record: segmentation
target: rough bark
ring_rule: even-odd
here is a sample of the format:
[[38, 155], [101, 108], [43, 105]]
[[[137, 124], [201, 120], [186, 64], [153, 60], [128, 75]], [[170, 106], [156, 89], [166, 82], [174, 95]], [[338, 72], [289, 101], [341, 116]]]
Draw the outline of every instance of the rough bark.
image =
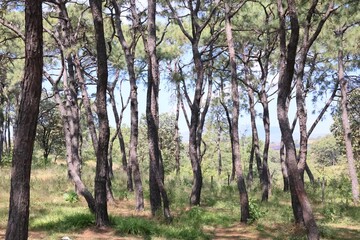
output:
[[8, 223], [6, 231], [6, 240], [26, 240], [28, 237], [29, 211], [30, 199], [30, 181], [32, 157], [33, 149], [34, 145], [41, 92], [43, 64], [42, 7], [42, 0], [25, 0], [25, 63], [24, 78], [21, 84], [21, 97], [17, 122], [17, 129], [15, 137], [12, 163], [11, 184]]
[[239, 134], [238, 123], [240, 106], [239, 105], [239, 95], [237, 74], [236, 70], [235, 51], [232, 33], [232, 29], [230, 17], [230, 8], [228, 4], [229, 3], [225, 3], [225, 27], [227, 43], [229, 54], [230, 65], [231, 75], [231, 98], [233, 103], [232, 114], [231, 129], [230, 134], [232, 150], [232, 157], [235, 164], [236, 175], [237, 179], [237, 184], [240, 197], [241, 218], [241, 222], [247, 222], [250, 217], [249, 204], [248, 197], [242, 170], [240, 153]]
[[107, 209], [107, 196], [106, 187], [108, 175], [108, 165], [107, 161], [109, 138], [110, 131], [109, 130], [109, 123], [107, 113], [106, 94], [108, 78], [107, 58], [102, 12], [102, 0], [89, 0], [90, 4], [95, 31], [95, 36], [97, 59], [97, 83], [96, 102], [99, 125], [99, 133], [96, 159], [97, 157], [96, 166], [95, 186], [96, 222], [96, 227], [103, 227], [109, 225], [109, 219]]
[[297, 221], [299, 217], [298, 209], [296, 205], [297, 200], [301, 204], [302, 215], [301, 217], [304, 221], [307, 233], [309, 239], [319, 239], [319, 233], [312, 210], [309, 200], [305, 191], [304, 185], [301, 179], [299, 169], [298, 171], [296, 156], [296, 150], [290, 126], [286, 104], [288, 98], [291, 92], [291, 85], [294, 74], [294, 68], [297, 48], [299, 37], [299, 24], [296, 9], [296, 4], [294, 0], [287, 0], [287, 13], [289, 17], [291, 33], [288, 45], [286, 45], [286, 22], [282, 0], [278, 0], [277, 3], [280, 28], [279, 26], [280, 46], [280, 68], [279, 72], [277, 112], [279, 124], [286, 150], [286, 161], [289, 173], [290, 187], [294, 216]]
[[156, 9], [156, 0], [148, 0], [148, 20], [147, 24], [148, 34], [145, 45], [148, 56], [148, 85], [147, 100], [146, 115], [147, 113], [148, 135], [150, 165], [149, 183], [150, 191], [150, 200], [152, 215], [154, 216], [161, 206], [162, 201], [164, 217], [170, 222], [172, 218], [170, 211], [169, 200], [164, 185], [163, 164], [162, 166], [161, 152], [159, 146], [159, 138], [158, 134], [159, 120], [158, 99], [160, 79], [159, 68], [156, 52], [156, 29], [155, 25]]

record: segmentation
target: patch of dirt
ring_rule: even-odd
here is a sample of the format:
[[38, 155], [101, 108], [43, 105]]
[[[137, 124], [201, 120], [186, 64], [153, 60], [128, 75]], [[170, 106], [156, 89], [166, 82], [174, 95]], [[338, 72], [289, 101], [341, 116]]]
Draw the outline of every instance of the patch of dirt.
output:
[[204, 231], [212, 234], [213, 238], [211, 239], [220, 240], [233, 239], [242, 240], [240, 239], [247, 240], [255, 240], [259, 239], [264, 240], [271, 239], [273, 238], [267, 238], [261, 235], [254, 227], [245, 224], [239, 223], [233, 225], [229, 227], [219, 227], [211, 228], [204, 227]]
[[140, 239], [142, 238], [130, 237], [124, 237], [116, 236], [114, 230], [110, 228], [97, 229], [95, 228], [91, 228], [87, 229], [79, 234], [73, 235], [71, 236], [75, 237], [70, 239], [83, 240], [108, 240], [123, 240], [136, 239]]

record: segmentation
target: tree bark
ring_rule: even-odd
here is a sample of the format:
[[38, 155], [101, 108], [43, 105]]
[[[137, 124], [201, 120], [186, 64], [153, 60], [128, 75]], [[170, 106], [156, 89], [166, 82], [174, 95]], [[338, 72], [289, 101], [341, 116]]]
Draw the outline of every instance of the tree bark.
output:
[[181, 140], [179, 132], [179, 119], [180, 111], [181, 97], [180, 86], [180, 82], [176, 82], [176, 90], [177, 102], [176, 106], [175, 123], [175, 127], [174, 125], [175, 131], [174, 139], [175, 141], [175, 162], [176, 174], [179, 175], [180, 173], [180, 146]]
[[220, 125], [219, 119], [218, 121], [218, 126], [217, 139], [216, 144], [217, 144], [216, 148], [217, 146], [218, 162], [218, 175], [220, 176], [222, 172], [222, 160], [221, 147], [221, 143], [222, 129]]
[[232, 157], [235, 164], [236, 175], [237, 179], [237, 184], [240, 197], [241, 218], [241, 222], [247, 222], [250, 217], [249, 203], [248, 198], [245, 182], [243, 175], [241, 164], [240, 152], [239, 135], [238, 122], [240, 106], [239, 105], [239, 95], [237, 74], [236, 70], [235, 51], [232, 33], [232, 29], [230, 17], [230, 9], [229, 5], [225, 1], [225, 27], [227, 43], [228, 47], [230, 64], [231, 76], [231, 97], [233, 104], [232, 113], [232, 117], [230, 134], [232, 150]]
[[[115, 24], [119, 41], [124, 51], [125, 55], [126, 64], [129, 76], [130, 84], [130, 115], [131, 119], [130, 123], [131, 127], [130, 140], [129, 161], [128, 168], [128, 178], [132, 171], [134, 183], [135, 190], [136, 206], [136, 210], [140, 211], [144, 210], [144, 204], [143, 189], [140, 170], [138, 160], [137, 154], [138, 140], [138, 110], [137, 89], [135, 69], [134, 65], [136, 41], [135, 32], [133, 34], [132, 42], [129, 45], [126, 41], [122, 30], [120, 14], [120, 10], [115, 0], [111, 0], [115, 11]], [[140, 22], [139, 17], [136, 12], [135, 0], [130, 0], [130, 9], [132, 13], [132, 22], [134, 31], [137, 29]]]
[[260, 92], [261, 97], [261, 101], [263, 108], [263, 121], [265, 133], [265, 138], [263, 154], [263, 159], [262, 176], [261, 178], [263, 182], [262, 183], [263, 192], [262, 195], [262, 201], [268, 201], [269, 195], [271, 191], [271, 184], [270, 173], [268, 165], [268, 156], [270, 141], [270, 121], [268, 103], [267, 95], [264, 89]]
[[99, 134], [96, 158], [97, 158], [96, 165], [95, 188], [96, 220], [96, 226], [100, 228], [109, 225], [109, 219], [107, 209], [107, 196], [106, 187], [108, 175], [108, 165], [107, 161], [109, 138], [110, 131], [109, 130], [109, 123], [107, 113], [106, 94], [108, 78], [107, 57], [102, 12], [102, 0], [89, 0], [92, 13], [95, 31], [95, 37], [97, 57], [97, 85], [96, 100], [97, 112], [99, 123]]
[[152, 215], [154, 216], [156, 212], [161, 206], [162, 201], [164, 217], [170, 222], [172, 218], [170, 211], [169, 200], [164, 185], [163, 165], [162, 164], [161, 152], [159, 146], [159, 138], [158, 134], [159, 120], [158, 99], [160, 79], [159, 68], [156, 52], [156, 29], [155, 25], [156, 9], [156, 0], [148, 0], [148, 21], [147, 19], [148, 34], [145, 45], [148, 56], [148, 81], [147, 104], [146, 111], [147, 115], [148, 133], [150, 164], [149, 184], [150, 190], [150, 200]]
[[[309, 200], [305, 191], [304, 185], [301, 179], [297, 165], [296, 154], [296, 150], [288, 117], [287, 106], [287, 100], [291, 92], [291, 85], [294, 74], [294, 68], [297, 48], [299, 37], [299, 24], [296, 9], [296, 4], [294, 0], [287, 0], [287, 12], [290, 22], [291, 32], [288, 45], [286, 47], [286, 20], [282, 0], [278, 0], [277, 3], [280, 28], [279, 26], [280, 46], [280, 68], [279, 72], [277, 112], [279, 124], [286, 150], [286, 161], [289, 173], [290, 186], [294, 216], [296, 220], [303, 219], [307, 230], [307, 235], [309, 239], [319, 239], [319, 233], [312, 210]], [[300, 203], [302, 212], [301, 217], [297, 210], [297, 201]]]
[[43, 63], [43, 38], [42, 33], [43, 29], [42, 20], [42, 0], [25, 0], [25, 63], [24, 78], [21, 84], [21, 97], [17, 122], [17, 129], [15, 137], [12, 164], [10, 199], [8, 221], [6, 232], [6, 240], [26, 240], [28, 237], [29, 211], [30, 199], [30, 181], [32, 156], [35, 138], [37, 121], [39, 110], [39, 106], [41, 94]]
[[344, 30], [340, 36], [340, 47], [338, 51], [338, 77], [340, 85], [341, 95], [341, 118], [344, 134], [344, 139], [349, 172], [351, 182], [353, 201], [356, 205], [359, 203], [359, 185], [356, 170], [355, 161], [353, 153], [351, 138], [351, 130], [349, 122], [347, 107], [348, 100], [347, 99], [347, 81], [345, 78], [344, 68], [344, 64], [343, 59], [344, 59], [342, 46], [343, 36]]

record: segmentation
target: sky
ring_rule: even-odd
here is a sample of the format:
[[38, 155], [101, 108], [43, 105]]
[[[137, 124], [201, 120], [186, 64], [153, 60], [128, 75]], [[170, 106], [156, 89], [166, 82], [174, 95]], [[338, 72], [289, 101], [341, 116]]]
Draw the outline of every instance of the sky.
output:
[[[160, 87], [159, 100], [159, 114], [168, 112], [175, 113], [176, 102], [164, 81]], [[276, 100], [276, 94], [272, 97], [275, 98], [269, 103], [270, 121], [271, 130], [270, 128], [271, 142], [280, 143], [281, 135], [277, 119]], [[328, 112], [324, 115], [323, 120], [318, 123], [310, 138], [316, 138], [330, 134], [330, 127], [333, 121], [328, 109]], [[241, 114], [239, 121], [240, 134], [251, 135], [250, 115], [246, 113], [243, 109], [240, 114]], [[146, 87], [140, 84], [138, 88], [139, 119], [145, 113], [146, 101]], [[311, 96], [309, 96], [307, 100], [308, 114], [308, 122], [307, 127], [310, 128], [310, 127], [317, 117], [317, 114], [312, 114], [314, 108], [322, 108], [323, 104], [322, 102], [318, 102], [315, 107], [311, 100]], [[188, 129], [182, 111], [180, 111], [179, 127], [184, 141], [188, 140]], [[291, 124], [296, 114], [296, 108], [295, 99], [291, 103], [289, 110], [289, 118]], [[257, 119], [257, 126], [260, 139], [264, 140], [265, 136], [263, 128], [262, 120], [259, 116]], [[130, 108], [128, 107], [124, 113], [123, 124], [130, 125]], [[111, 126], [115, 127], [111, 106], [108, 107], [110, 123]], [[125, 83], [122, 88], [124, 93], [124, 99], [126, 99], [129, 91], [128, 87]], [[294, 137], [295, 141], [299, 139], [299, 129], [297, 124], [294, 133]], [[259, 103], [256, 110], [261, 112], [261, 107]], [[121, 102], [117, 98], [118, 108], [120, 108], [119, 103]]]

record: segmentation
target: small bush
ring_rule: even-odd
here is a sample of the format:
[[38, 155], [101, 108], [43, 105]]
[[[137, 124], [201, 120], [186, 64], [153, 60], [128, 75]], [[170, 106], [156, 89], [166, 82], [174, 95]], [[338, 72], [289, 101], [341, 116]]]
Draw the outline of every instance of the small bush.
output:
[[63, 197], [65, 201], [69, 202], [70, 203], [75, 203], [79, 201], [79, 198], [76, 192], [72, 191], [70, 191], [65, 193], [64, 193]]
[[250, 224], [263, 217], [266, 213], [266, 211], [262, 210], [258, 203], [254, 199], [250, 199], [249, 202], [250, 219], [248, 221]]

